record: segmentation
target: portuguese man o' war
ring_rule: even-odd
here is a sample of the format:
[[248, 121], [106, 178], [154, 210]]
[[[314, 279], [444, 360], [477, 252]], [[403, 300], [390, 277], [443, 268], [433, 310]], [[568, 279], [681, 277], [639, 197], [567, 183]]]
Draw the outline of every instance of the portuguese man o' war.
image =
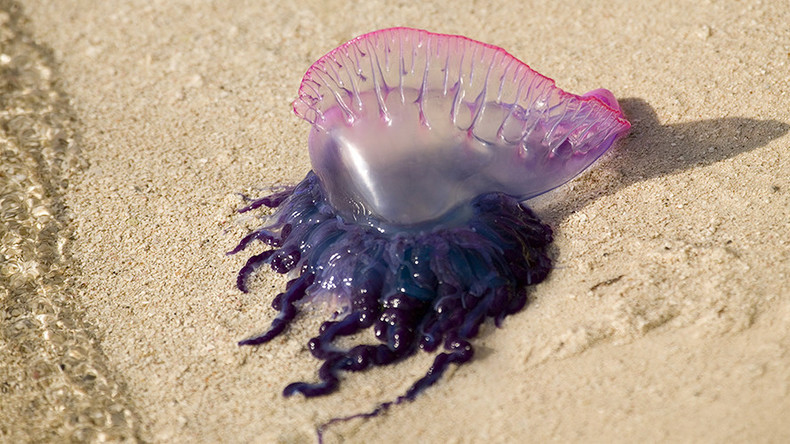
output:
[[[395, 402], [411, 399], [438, 380], [451, 363], [460, 364], [471, 360], [474, 350], [470, 342], [488, 317], [499, 327], [506, 316], [521, 310], [527, 301], [526, 287], [543, 281], [552, 267], [547, 252], [553, 232], [522, 202], [567, 182], [588, 167], [631, 128], [612, 93], [601, 88], [580, 96], [564, 92], [501, 48], [461, 37], [405, 28], [391, 28], [362, 35], [327, 53], [306, 71], [293, 107], [296, 114], [310, 123], [309, 148], [312, 170], [300, 184], [250, 203], [242, 212], [265, 206], [276, 209], [263, 226], [247, 234], [230, 254], [238, 253], [257, 240], [272, 248], [251, 257], [238, 274], [237, 287], [246, 293], [248, 277], [264, 264], [293, 278], [271, 304], [279, 312], [266, 333], [241, 341], [240, 345], [261, 345], [284, 332], [303, 302], [327, 302], [336, 307], [335, 318], [324, 323], [308, 345], [312, 354], [322, 361], [317, 382], [296, 382], [285, 387], [284, 396], [300, 393], [308, 397], [326, 395], [338, 389], [341, 374], [399, 362], [421, 350], [429, 352], [442, 348], [429, 371]], [[338, 337], [351, 335], [371, 327], [380, 342], [343, 349], [332, 342]]]

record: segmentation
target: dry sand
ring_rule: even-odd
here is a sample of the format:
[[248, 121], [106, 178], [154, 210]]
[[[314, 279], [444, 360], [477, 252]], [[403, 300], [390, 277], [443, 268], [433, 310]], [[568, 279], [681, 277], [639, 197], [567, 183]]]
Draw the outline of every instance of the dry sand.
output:
[[[266, 272], [246, 296], [234, 288], [235, 274], [248, 255], [224, 256], [254, 222], [233, 213], [242, 203], [236, 192], [262, 195], [267, 185], [298, 182], [309, 169], [306, 142], [308, 127], [289, 109], [305, 69], [328, 50], [363, 32], [393, 26], [408, 26], [465, 36], [501, 46], [572, 93], [606, 86], [620, 99], [633, 126], [632, 134], [591, 172], [531, 204], [555, 230], [555, 268], [547, 281], [533, 288], [530, 305], [498, 329], [488, 324], [477, 341], [475, 362], [452, 371], [412, 403], [398, 406], [378, 418], [340, 423], [327, 432], [327, 442], [789, 442], [790, 438], [790, 72], [790, 3], [762, 1], [589, 1], [566, 4], [539, 1], [355, 2], [297, 1], [27, 1], [21, 2], [23, 28], [51, 58], [59, 89], [71, 100], [75, 135], [84, 163], [61, 194], [69, 215], [71, 267], [67, 272], [72, 309], [96, 368], [102, 369], [100, 386], [40, 385], [10, 353], [2, 357], [22, 369], [0, 395], [26, 410], [0, 409], [0, 440], [122, 439], [156, 442], [312, 442], [316, 425], [336, 416], [362, 412], [399, 395], [430, 366], [431, 356], [420, 356], [393, 367], [346, 376], [338, 393], [320, 399], [282, 398], [281, 389], [292, 380], [313, 380], [318, 363], [304, 347], [324, 315], [316, 312], [299, 318], [287, 335], [259, 348], [238, 348], [235, 341], [265, 329], [275, 313], [268, 305], [285, 280]], [[77, 403], [47, 403], [56, 390], [72, 390]], [[53, 348], [48, 364], [63, 360]]]

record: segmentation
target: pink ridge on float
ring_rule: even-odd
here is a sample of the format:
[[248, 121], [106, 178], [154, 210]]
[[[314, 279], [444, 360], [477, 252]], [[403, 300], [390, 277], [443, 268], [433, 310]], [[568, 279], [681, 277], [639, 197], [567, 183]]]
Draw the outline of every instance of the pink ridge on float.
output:
[[293, 106], [296, 114], [313, 124], [309, 145], [313, 169], [323, 183], [330, 200], [342, 214], [355, 218], [370, 216], [395, 224], [409, 224], [433, 219], [484, 192], [501, 192], [523, 201], [563, 184], [584, 170], [630, 128], [613, 94], [602, 88], [577, 97], [556, 87], [553, 80], [539, 74], [501, 48], [460, 37], [406, 28], [392, 28], [365, 34], [329, 52], [307, 70]]

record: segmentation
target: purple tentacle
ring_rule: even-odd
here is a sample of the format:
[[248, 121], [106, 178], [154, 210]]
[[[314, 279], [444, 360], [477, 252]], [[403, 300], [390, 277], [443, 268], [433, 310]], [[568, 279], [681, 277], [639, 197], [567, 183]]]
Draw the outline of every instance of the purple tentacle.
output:
[[275, 250], [269, 250], [253, 256], [249, 259], [239, 272], [237, 279], [237, 288], [246, 294], [248, 292], [247, 281], [248, 278], [258, 267], [272, 256]]
[[278, 315], [272, 322], [271, 326], [264, 334], [251, 338], [240, 341], [238, 345], [259, 345], [267, 342], [282, 333], [289, 323], [295, 317], [297, 310], [294, 304], [303, 298], [306, 294], [306, 290], [312, 283], [315, 277], [313, 274], [301, 275], [296, 281], [284, 294], [281, 299], [282, 303], [282, 307]]
[[[237, 211], [240, 213], [244, 213], [258, 208], [264, 206], [271, 208], [279, 207], [293, 192], [294, 188], [293, 187], [289, 187], [284, 190], [264, 197], [259, 199], [253, 200], [253, 202]], [[246, 200], [246, 196], [243, 196]]]

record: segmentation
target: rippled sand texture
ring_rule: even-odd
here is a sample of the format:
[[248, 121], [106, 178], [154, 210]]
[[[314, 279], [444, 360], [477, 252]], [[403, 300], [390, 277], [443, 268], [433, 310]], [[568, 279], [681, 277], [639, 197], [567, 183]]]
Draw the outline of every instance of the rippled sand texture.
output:
[[345, 376], [341, 391], [323, 398], [281, 397], [282, 388], [294, 380], [314, 381], [318, 364], [305, 345], [327, 314], [305, 311], [282, 337], [263, 347], [238, 347], [235, 342], [263, 331], [275, 315], [269, 304], [286, 280], [267, 272], [253, 278], [249, 295], [235, 289], [235, 276], [247, 257], [225, 255], [258, 220], [234, 212], [244, 203], [237, 193], [261, 197], [273, 186], [296, 183], [308, 172], [307, 125], [289, 109], [307, 67], [330, 49], [366, 31], [401, 25], [463, 35], [501, 46], [570, 92], [612, 89], [633, 125], [631, 134], [590, 172], [529, 204], [555, 231], [552, 257], [557, 268], [530, 293], [530, 304], [498, 329], [484, 324], [475, 344], [478, 354], [414, 400], [375, 418], [335, 424], [325, 433], [326, 443], [455, 442], [790, 442], [790, 117], [790, 3], [764, 0], [452, 1], [117, 0], [0, 0], [0, 82], [3, 103], [0, 107], [0, 231], [0, 442], [87, 441], [313, 443], [316, 426], [334, 417], [367, 411], [402, 394], [429, 367], [433, 357], [425, 353], [399, 365]]
[[2, 0], [0, 4], [0, 178], [0, 338], [0, 442], [86, 441], [135, 439], [135, 422], [121, 388], [107, 367], [105, 357], [74, 299], [73, 263], [68, 252], [72, 236], [67, 209], [63, 205], [62, 194], [71, 175], [81, 167], [76, 121], [68, 99], [60, 88], [57, 69], [49, 50], [35, 43], [26, 30], [26, 24], [16, 4]]

